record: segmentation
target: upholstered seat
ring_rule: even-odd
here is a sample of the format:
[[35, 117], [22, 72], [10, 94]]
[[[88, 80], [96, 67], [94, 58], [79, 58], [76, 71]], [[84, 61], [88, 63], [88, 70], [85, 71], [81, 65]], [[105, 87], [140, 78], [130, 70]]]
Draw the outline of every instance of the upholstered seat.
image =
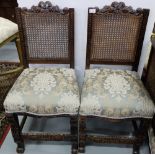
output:
[[4, 18], [0, 17], [0, 43], [1, 43], [13, 35], [18, 32], [18, 28], [17, 24], [16, 24], [9, 20]]
[[76, 81], [76, 77], [73, 69], [59, 68], [29, 68], [24, 70], [13, 86], [11, 90], [7, 96], [4, 102], [5, 109], [7, 113], [19, 112], [23, 112], [37, 114], [46, 114], [50, 115], [55, 114], [76, 114], [78, 110], [79, 106], [79, 95], [78, 86]]
[[154, 106], [152, 101], [148, 93], [144, 87], [137, 73], [132, 71], [115, 70], [105, 69], [88, 69], [90, 70], [86, 70], [82, 93], [80, 112], [81, 115], [96, 115], [102, 117], [117, 119], [128, 118], [135, 118], [139, 117], [146, 118], [152, 118], [153, 115], [155, 110], [154, 111]]

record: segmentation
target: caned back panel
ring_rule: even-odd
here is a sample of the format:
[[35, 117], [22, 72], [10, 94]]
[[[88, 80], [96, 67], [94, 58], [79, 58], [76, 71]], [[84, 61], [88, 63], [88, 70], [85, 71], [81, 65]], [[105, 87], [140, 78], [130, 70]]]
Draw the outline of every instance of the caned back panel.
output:
[[96, 14], [92, 15], [92, 36], [91, 41], [90, 56], [90, 60], [94, 61], [98, 61], [102, 60], [106, 61], [121, 62], [134, 63], [135, 59], [138, 41], [141, 26], [143, 17], [142, 16], [142, 15], [138, 17], [133, 17], [133, 15], [124, 15], [116, 14], [98, 15], [94, 15]]
[[27, 45], [27, 51], [29, 55], [29, 58], [37, 58], [42, 59], [46, 58], [51, 59], [56, 59], [65, 58], [65, 59], [69, 58], [69, 49], [68, 45], [69, 39], [69, 23], [68, 25], [69, 18], [69, 14], [65, 15], [58, 15], [54, 13], [52, 14], [42, 14], [35, 16], [34, 14], [30, 13], [28, 14], [22, 14], [22, 19], [25, 26], [23, 28], [26, 39]]
[[26, 11], [19, 9], [17, 9], [17, 19], [19, 26], [20, 36], [23, 47], [25, 63], [26, 65], [30, 63], [54, 63], [69, 64], [72, 68], [74, 65], [74, 9], [70, 9], [66, 12], [68, 13], [48, 12], [43, 13], [41, 12], [38, 13], [34, 12]]
[[[102, 12], [102, 10], [95, 13], [93, 13], [89, 10], [93, 9], [91, 8], [88, 9], [88, 26], [87, 49], [87, 60], [86, 67], [89, 68], [90, 64], [114, 64], [129, 65], [133, 66], [133, 70], [137, 70], [141, 51], [143, 41], [144, 37], [147, 20], [149, 12], [149, 10], [144, 9], [138, 14], [129, 12], [125, 13], [120, 8], [116, 8], [111, 6], [109, 7], [108, 5], [109, 11]], [[115, 11], [111, 11], [112, 7]]]

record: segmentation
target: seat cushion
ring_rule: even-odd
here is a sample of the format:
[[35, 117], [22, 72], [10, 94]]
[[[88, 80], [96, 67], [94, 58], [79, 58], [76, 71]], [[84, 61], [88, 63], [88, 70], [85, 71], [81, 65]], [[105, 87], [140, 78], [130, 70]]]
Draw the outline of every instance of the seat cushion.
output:
[[4, 102], [4, 106], [7, 113], [20, 112], [30, 113], [37, 114], [48, 114], [46, 115], [53, 114], [77, 114], [78, 109], [80, 104], [79, 99], [79, 91], [74, 70], [73, 69], [59, 68], [27, 68], [29, 69], [25, 69], [16, 81], [7, 96]]
[[104, 69], [100, 68], [102, 69], [94, 69], [86, 70], [81, 99], [80, 114], [83, 115], [93, 115], [115, 119], [130, 118], [141, 117], [148, 118], [152, 118], [154, 111], [154, 105], [148, 93], [142, 83], [137, 73], [135, 72], [130, 71], [116, 70]]
[[4, 18], [0, 17], [0, 43], [1, 43], [13, 35], [18, 32], [18, 28], [17, 24], [16, 24], [9, 20]]

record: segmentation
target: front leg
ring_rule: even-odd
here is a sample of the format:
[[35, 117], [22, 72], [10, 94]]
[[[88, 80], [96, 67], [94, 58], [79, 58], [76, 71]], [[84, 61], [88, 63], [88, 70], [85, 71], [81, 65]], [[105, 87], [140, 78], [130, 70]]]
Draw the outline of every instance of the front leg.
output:
[[135, 131], [134, 134], [135, 132], [135, 137], [137, 140], [138, 141], [134, 144], [133, 145], [133, 154], [139, 154], [140, 152], [140, 146], [142, 145], [147, 134], [148, 129], [150, 124], [150, 120], [144, 120], [146, 119], [142, 120], [141, 121], [139, 126], [137, 126], [137, 125], [135, 121], [134, 120], [135, 128], [134, 126]]
[[70, 117], [70, 126], [72, 141], [72, 152], [73, 154], [78, 153], [78, 116], [74, 116]]
[[85, 153], [85, 149], [86, 137], [86, 117], [82, 116], [80, 116], [79, 127], [79, 152], [81, 153]]
[[11, 130], [14, 141], [17, 145], [17, 150], [16, 148], [17, 153], [24, 153], [25, 150], [24, 143], [21, 133], [21, 128], [20, 130], [19, 122], [17, 114], [6, 114], [6, 116], [11, 126]]

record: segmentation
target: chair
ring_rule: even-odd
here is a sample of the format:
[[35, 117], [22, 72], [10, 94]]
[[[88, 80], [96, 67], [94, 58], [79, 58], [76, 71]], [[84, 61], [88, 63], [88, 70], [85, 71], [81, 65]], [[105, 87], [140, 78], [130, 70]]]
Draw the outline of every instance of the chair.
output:
[[[154, 26], [153, 33], [151, 37], [152, 47], [151, 45], [150, 57], [148, 62], [145, 66], [143, 73], [142, 78], [144, 82], [145, 86], [149, 92], [151, 96], [153, 101], [155, 102], [155, 71], [154, 67], [155, 63], [155, 39], [154, 35], [155, 31], [155, 24]], [[154, 139], [155, 135], [155, 116], [154, 116], [152, 121], [152, 125], [150, 126], [148, 134], [149, 136], [149, 144], [151, 153], [154, 154], [155, 152], [155, 137]]]
[[19, 56], [20, 61], [20, 65], [22, 65], [22, 59], [20, 53], [21, 55], [21, 50], [19, 36], [18, 28], [17, 24], [16, 24], [9, 20], [4, 18], [0, 17], [0, 48], [8, 44], [9, 42], [14, 41], [15, 41], [15, 42]]
[[[8, 122], [5, 116], [4, 108], [3, 103], [7, 94], [17, 78], [23, 70], [22, 61], [20, 62], [22, 63], [16, 62], [10, 62], [10, 60], [6, 61], [6, 60], [4, 61], [1, 57], [0, 64], [0, 139], [2, 139], [2, 142], [1, 140], [0, 145], [2, 145], [3, 138], [5, 134], [9, 128], [8, 126]], [[0, 48], [6, 45], [10, 42], [13, 41], [15, 41], [18, 53], [18, 55], [21, 49], [19, 39], [18, 28], [17, 24], [14, 23], [7, 19], [0, 17]], [[20, 61], [21, 59], [21, 57], [19, 55]]]
[[[154, 112], [154, 105], [140, 78], [137, 73], [143, 40], [149, 12], [147, 9], [140, 9], [134, 10], [130, 7], [126, 6], [123, 2], [113, 2], [110, 6], [106, 6], [101, 9], [97, 8], [88, 8], [88, 29], [87, 44], [86, 67], [85, 76], [82, 90], [80, 110], [79, 133], [79, 152], [85, 152], [85, 145], [89, 143], [102, 143], [133, 144], [133, 153], [139, 153], [139, 149], [147, 133], [148, 127], [153, 116]], [[105, 130], [98, 128], [95, 130], [89, 129], [87, 123], [88, 122], [93, 119], [98, 119], [104, 127], [107, 125], [107, 121], [113, 123], [114, 126]], [[132, 67], [132, 71], [128, 70], [109, 69], [105, 67], [104, 68], [88, 69], [91, 67], [102, 64], [117, 65], [128, 65]], [[119, 125], [129, 122], [133, 127], [130, 132], [126, 135], [126, 131], [117, 131]]]
[[[3, 103], [6, 96], [9, 90], [12, 86], [16, 79], [22, 71], [23, 67], [22, 66], [22, 62], [21, 57], [19, 54], [20, 63], [16, 62], [13, 62], [1, 60], [0, 63], [0, 112], [4, 112], [4, 110]], [[0, 17], [0, 48], [3, 47], [9, 43], [9, 42], [14, 41], [15, 41], [18, 53], [18, 55], [21, 51], [19, 37], [18, 28], [17, 24], [16, 24], [9, 20], [4, 18]]]
[[[77, 143], [77, 113], [79, 106], [79, 91], [74, 70], [73, 71], [74, 65], [74, 9], [65, 8], [61, 10], [58, 6], [54, 6], [48, 1], [46, 2], [41, 2], [36, 6], [32, 6], [31, 9], [23, 8], [17, 8], [16, 11], [17, 22], [19, 27], [19, 31], [22, 48], [23, 63], [25, 68], [24, 70], [15, 83], [5, 99], [4, 105], [7, 117], [11, 125], [11, 129], [14, 140], [17, 145], [17, 153], [24, 153], [24, 139], [50, 141], [70, 141], [72, 144], [72, 153], [77, 153], [78, 144]], [[26, 120], [27, 116], [39, 118], [45, 118], [66, 117], [70, 118], [70, 134], [63, 133], [35, 132], [23, 132], [22, 130]], [[30, 64], [66, 64], [71, 68], [65, 68], [59, 67], [55, 68], [49, 67], [29, 67]], [[18, 115], [24, 116], [20, 125], [18, 119]]]

